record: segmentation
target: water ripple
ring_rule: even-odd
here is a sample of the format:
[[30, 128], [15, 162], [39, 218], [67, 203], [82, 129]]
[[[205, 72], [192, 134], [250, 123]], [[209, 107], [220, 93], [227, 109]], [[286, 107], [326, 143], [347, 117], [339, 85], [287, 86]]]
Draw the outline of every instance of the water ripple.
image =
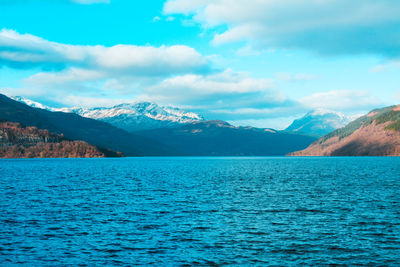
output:
[[268, 265], [272, 266], [301, 265], [371, 265], [400, 266], [400, 158], [126, 158], [122, 159], [64, 159], [0, 160], [0, 265], [114, 265], [119, 266], [142, 265], [173, 266]]

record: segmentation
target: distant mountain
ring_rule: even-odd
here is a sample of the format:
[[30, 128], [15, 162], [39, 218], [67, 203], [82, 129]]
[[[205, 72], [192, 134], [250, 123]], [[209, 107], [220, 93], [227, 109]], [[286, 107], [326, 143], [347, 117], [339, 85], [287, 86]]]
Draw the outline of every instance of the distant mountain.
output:
[[264, 129], [249, 127], [235, 127], [224, 121], [202, 121], [184, 125], [179, 127], [158, 129], [136, 132], [136, 134], [144, 136], [165, 144], [184, 155], [195, 156], [279, 156], [284, 155], [294, 150], [306, 148], [311, 143], [316, 140], [316, 138], [300, 134], [277, 131], [270, 129]]
[[307, 134], [312, 136], [319, 137], [323, 136], [331, 132], [336, 129], [343, 127], [352, 120], [341, 113], [322, 109], [318, 109], [308, 113], [301, 118], [294, 120], [292, 124], [288, 128], [284, 129], [287, 131]]
[[291, 153], [292, 156], [400, 156], [400, 105], [372, 110], [370, 113], [355, 120], [344, 127], [338, 129], [319, 139], [304, 150]]
[[122, 154], [93, 146], [83, 141], [72, 141], [65, 139], [63, 135], [53, 134], [46, 130], [41, 130], [34, 127], [22, 127], [19, 123], [7, 122], [0, 122], [0, 158], [64, 158], [99, 157], [117, 157], [122, 156]]
[[60, 112], [53, 112], [45, 109], [33, 108], [25, 104], [18, 102], [0, 94], [0, 117], [3, 121], [18, 122], [25, 126], [34, 126], [40, 129], [44, 129], [57, 134], [62, 134], [70, 140], [80, 140], [85, 141], [92, 145], [122, 152], [125, 156], [141, 156], [150, 155], [154, 156], [159, 155], [174, 155], [174, 151], [170, 148], [162, 144], [144, 137], [132, 134], [104, 122], [82, 117], [76, 114]]
[[177, 108], [160, 106], [156, 104], [148, 102], [139, 102], [131, 104], [126, 103], [110, 107], [100, 107], [87, 109], [83, 108], [52, 108], [22, 97], [13, 97], [14, 100], [21, 102], [33, 107], [45, 109], [51, 111], [58, 111], [77, 114], [83, 117], [90, 118], [107, 122], [119, 128], [132, 132], [151, 129], [171, 127], [179, 126], [179, 125], [205, 120], [202, 116], [192, 112], [188, 112]]

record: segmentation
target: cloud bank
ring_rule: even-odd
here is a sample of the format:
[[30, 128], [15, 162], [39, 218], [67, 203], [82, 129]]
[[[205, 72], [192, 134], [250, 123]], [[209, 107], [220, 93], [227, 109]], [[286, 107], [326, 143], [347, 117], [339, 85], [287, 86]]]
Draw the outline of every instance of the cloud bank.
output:
[[[171, 104], [188, 107], [210, 116], [216, 115], [228, 118], [239, 115], [238, 110], [243, 110], [246, 118], [254, 114], [260, 115], [259, 110], [275, 109], [282, 105], [286, 105], [289, 101], [285, 95], [276, 89], [273, 79], [255, 79], [244, 73], [236, 72], [230, 69], [222, 70], [216, 70], [207, 58], [191, 47], [180, 45], [154, 47], [150, 46], [116, 45], [111, 47], [72, 45], [54, 42], [29, 34], [21, 34], [13, 30], [3, 29], [0, 33], [0, 66], [6, 66], [10, 68], [38, 70], [37, 72], [24, 80], [24, 87], [29, 89], [29, 94], [45, 94], [54, 101], [70, 104], [80, 103], [79, 98], [87, 100], [95, 95], [104, 102], [105, 98], [110, 97], [110, 103], [114, 103], [115, 98], [122, 99], [126, 97], [127, 101], [140, 100], [149, 100], [164, 104]], [[90, 103], [97, 105], [95, 98]]]
[[320, 108], [336, 110], [342, 111], [370, 109], [372, 107], [376, 107], [382, 104], [381, 102], [366, 91], [360, 90], [334, 90], [332, 91], [322, 92], [316, 93], [302, 98], [298, 101], [304, 105], [315, 109]]
[[400, 56], [400, 2], [391, 0], [349, 0], [268, 0], [264, 1], [226, 0], [201, 1], [197, 0], [167, 0], [164, 6], [164, 14], [168, 15], [175, 14], [181, 14], [201, 24], [205, 28], [212, 28], [218, 26], [226, 26], [225, 30], [218, 29], [213, 39], [214, 44], [221, 44], [242, 41], [250, 41], [255, 47], [264, 48], [297, 49], [311, 51], [323, 55], [375, 54], [391, 58]]
[[[239, 72], [229, 69], [221, 70], [214, 67], [209, 57], [188, 46], [180, 45], [153, 47], [118, 44], [110, 47], [100, 45], [90, 46], [65, 44], [51, 41], [29, 34], [23, 34], [4, 28], [0, 33], [0, 66], [17, 69], [27, 69], [35, 73], [23, 80], [21, 88], [8, 88], [5, 93], [13, 95], [37, 96], [62, 105], [82, 105], [88, 107], [140, 100], [153, 101], [161, 104], [178, 106], [198, 112], [210, 119], [221, 119], [233, 122], [238, 121], [264, 122], [283, 118], [283, 124], [289, 123], [284, 118], [305, 112], [312, 108], [322, 107], [340, 110], [362, 109], [378, 103], [364, 91], [334, 91], [314, 94], [298, 100], [289, 98], [279, 88], [279, 82], [306, 82], [317, 78], [316, 76], [303, 73], [296, 74], [278, 73], [272, 78], [255, 78], [247, 73]], [[362, 104], [354, 105], [355, 101]]]
[[191, 47], [181, 45], [154, 47], [150, 46], [116, 45], [111, 47], [71, 45], [53, 42], [28, 34], [21, 34], [12, 30], [4, 29], [0, 31], [0, 65], [3, 65], [15, 68], [28, 68], [39, 67], [46, 70], [56, 70], [63, 69], [70, 66], [88, 68], [111, 71], [126, 72], [136, 75], [166, 75], [183, 73], [188, 72], [200, 72], [207, 71], [208, 63], [206, 59], [199, 53]]

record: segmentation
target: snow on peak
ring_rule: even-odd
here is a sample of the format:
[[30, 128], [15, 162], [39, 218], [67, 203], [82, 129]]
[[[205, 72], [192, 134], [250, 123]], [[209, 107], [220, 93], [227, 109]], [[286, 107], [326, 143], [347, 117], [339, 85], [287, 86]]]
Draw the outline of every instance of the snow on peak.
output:
[[124, 103], [111, 107], [82, 108], [78, 107], [62, 108], [54, 108], [43, 105], [39, 103], [22, 97], [17, 96], [12, 98], [17, 101], [24, 103], [32, 107], [44, 109], [51, 111], [56, 111], [70, 113], [75, 113], [81, 116], [94, 119], [103, 120], [107, 120], [115, 118], [121, 119], [123, 117], [130, 120], [134, 119], [142, 121], [144, 117], [154, 120], [175, 123], [188, 123], [202, 121], [205, 119], [200, 115], [195, 113], [182, 110], [178, 108], [166, 106], [160, 106], [154, 103], [148, 102], [144, 102]]
[[139, 102], [135, 103], [125, 103], [114, 106], [109, 108], [103, 107], [87, 109], [72, 108], [71, 111], [85, 117], [96, 119], [101, 119], [112, 118], [120, 116], [124, 116], [133, 118], [143, 116], [156, 120], [161, 121], [167, 121], [181, 123], [188, 123], [203, 120], [202, 116], [192, 112], [188, 112], [177, 108], [160, 106], [154, 103], [146, 102]]
[[50, 110], [51, 108], [42, 104], [38, 102], [33, 101], [22, 97], [20, 96], [11, 96], [13, 97], [9, 97], [14, 100], [25, 104], [32, 107], [37, 108]]
[[70, 108], [58, 109], [58, 111], [68, 112], [72, 112], [87, 118], [98, 119], [107, 119], [124, 116], [130, 118], [146, 117], [154, 120], [163, 121], [167, 121], [179, 123], [187, 123], [204, 120], [203, 117], [197, 114], [192, 112], [188, 112], [177, 108], [171, 107], [167, 107], [159, 106], [156, 104], [148, 102], [138, 102], [136, 103], [125, 103], [114, 106], [108, 108], [104, 107], [92, 108], [88, 109], [80, 108]]
[[346, 117], [343, 113], [330, 110], [321, 108], [317, 108], [317, 109], [311, 111], [305, 116], [309, 115], [314, 116], [334, 115], [338, 116], [336, 117], [344, 118]]
[[300, 132], [316, 136], [322, 136], [336, 129], [344, 126], [350, 122], [351, 118], [346, 116], [342, 113], [325, 109], [317, 109], [309, 112], [302, 117], [293, 121], [293, 123], [285, 130], [296, 132]]

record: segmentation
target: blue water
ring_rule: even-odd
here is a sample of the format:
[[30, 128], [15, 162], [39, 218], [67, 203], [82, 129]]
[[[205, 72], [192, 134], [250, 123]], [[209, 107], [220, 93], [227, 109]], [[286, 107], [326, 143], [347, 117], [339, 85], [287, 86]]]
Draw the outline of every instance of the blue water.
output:
[[120, 159], [60, 159], [0, 160], [0, 265], [22, 264], [31, 265], [142, 265], [172, 266], [181, 265], [289, 265], [360, 264], [400, 266], [400, 158], [124, 158]]

